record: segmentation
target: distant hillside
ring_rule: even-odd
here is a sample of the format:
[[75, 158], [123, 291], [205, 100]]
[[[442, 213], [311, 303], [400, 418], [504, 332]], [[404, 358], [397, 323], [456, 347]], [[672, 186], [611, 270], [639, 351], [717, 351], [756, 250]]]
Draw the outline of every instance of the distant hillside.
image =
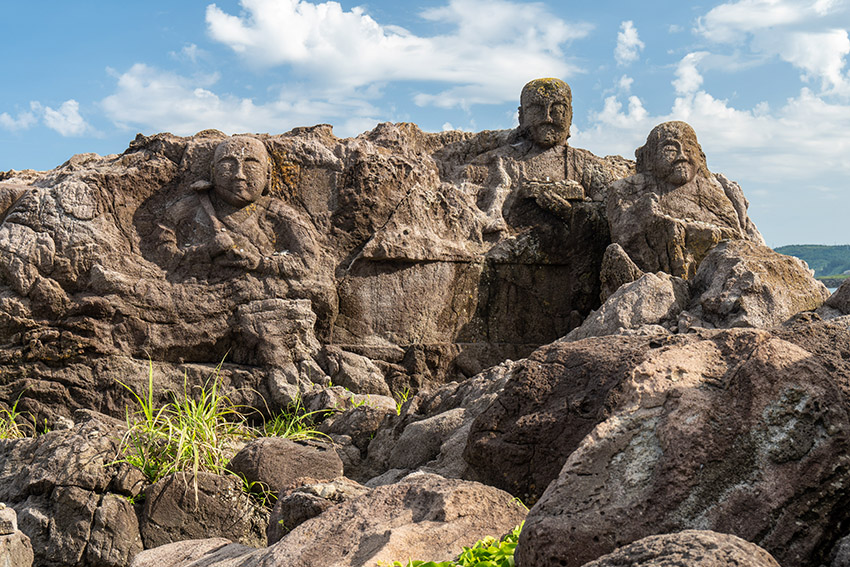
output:
[[790, 245], [778, 247], [774, 250], [780, 253], [797, 257], [806, 261], [810, 268], [814, 270], [817, 277], [841, 275], [846, 271], [850, 270], [850, 245]]

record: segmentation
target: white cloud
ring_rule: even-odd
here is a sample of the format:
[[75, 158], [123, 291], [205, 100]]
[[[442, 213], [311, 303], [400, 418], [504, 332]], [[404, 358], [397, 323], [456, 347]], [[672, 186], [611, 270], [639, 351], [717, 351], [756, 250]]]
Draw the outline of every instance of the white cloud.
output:
[[688, 94], [697, 91], [703, 82], [703, 78], [696, 65], [709, 54], [706, 52], [694, 52], [686, 55], [679, 63], [676, 70], [676, 79], [672, 82], [677, 94]]
[[70, 99], [61, 104], [58, 109], [54, 109], [48, 106], [44, 106], [38, 102], [31, 102], [31, 109], [35, 112], [41, 115], [43, 121], [46, 126], [54, 130], [64, 137], [79, 136], [93, 132], [93, 129], [80, 114], [79, 109], [79, 104], [76, 100]]
[[37, 117], [32, 112], [24, 111], [18, 113], [16, 117], [11, 116], [8, 112], [3, 112], [0, 116], [0, 127], [10, 131], [25, 130], [33, 126], [37, 123]]
[[625, 65], [637, 61], [639, 57], [639, 52], [643, 49], [645, 45], [639, 38], [637, 30], [634, 26], [633, 21], [628, 20], [621, 23], [621, 28], [617, 36], [617, 44], [615, 50], [615, 58], [618, 65]]
[[845, 57], [850, 51], [850, 39], [846, 30], [833, 29], [823, 32], [789, 32], [778, 35], [768, 34], [757, 37], [753, 44], [765, 52], [778, 54], [782, 59], [801, 69], [805, 80], [820, 79], [824, 90], [835, 89], [841, 90], [847, 81], [842, 71], [845, 65]]
[[634, 79], [624, 74], [618, 81], [618, 88], [622, 91], [627, 93], [630, 92], [632, 86], [634, 82]]
[[767, 57], [777, 57], [791, 64], [802, 71], [801, 76], [804, 81], [819, 81], [822, 91], [850, 96], [850, 81], [845, 71], [846, 57], [850, 51], [850, 38], [846, 29], [837, 28], [842, 16], [846, 19], [848, 7], [846, 0], [819, 0], [815, 2], [799, 0], [741, 0], [736, 2], [722, 4], [714, 8], [698, 20], [696, 31], [707, 39], [719, 44], [748, 45], [751, 51], [750, 56]]
[[216, 128], [228, 133], [284, 131], [296, 125], [314, 124], [338, 118], [336, 133], [343, 136], [357, 134], [376, 125], [375, 109], [366, 102], [353, 98], [338, 101], [331, 97], [323, 100], [312, 100], [285, 92], [276, 101], [258, 104], [251, 99], [217, 94], [210, 90], [217, 80], [217, 76], [201, 76], [190, 78], [167, 72], [142, 64], [136, 64], [127, 72], [117, 76], [118, 84], [116, 92], [102, 101], [102, 106], [107, 116], [116, 123], [125, 127], [139, 127], [156, 131], [169, 131], [178, 135], [190, 135], [207, 128]]
[[244, 12], [239, 16], [229, 15], [213, 4], [207, 8], [206, 18], [211, 38], [230, 47], [250, 64], [262, 67], [285, 65], [329, 89], [345, 91], [395, 81], [431, 81], [453, 85], [441, 92], [418, 93], [416, 103], [452, 107], [463, 107], [478, 103], [496, 103], [514, 99], [519, 88], [530, 79], [541, 76], [568, 77], [579, 70], [568, 61], [560, 47], [589, 34], [591, 26], [587, 24], [569, 24], [549, 13], [543, 4], [510, 2], [506, 0], [450, 0], [447, 5], [424, 11], [420, 16], [432, 22], [449, 26], [454, 31], [443, 35], [421, 37], [395, 26], [381, 25], [358, 7], [346, 12], [338, 2], [311, 3], [305, 0], [240, 0]]
[[693, 126], [708, 157], [709, 167], [715, 171], [722, 171], [742, 181], [746, 190], [747, 184], [776, 184], [783, 187], [792, 182], [808, 182], [812, 176], [812, 166], [820, 172], [832, 172], [842, 180], [850, 175], [850, 138], [845, 133], [850, 130], [850, 105], [830, 102], [806, 87], [775, 110], [763, 102], [748, 108], [738, 108], [700, 89], [701, 81], [696, 66], [699, 53], [684, 56], [678, 67], [677, 79], [673, 81], [677, 94], [668, 113], [660, 115], [649, 115], [638, 98], [633, 95], [628, 98], [628, 110], [614, 95], [606, 99], [602, 110], [589, 116], [589, 122], [570, 142], [597, 152], [630, 156], [644, 141], [652, 127], [667, 120], [685, 120]]

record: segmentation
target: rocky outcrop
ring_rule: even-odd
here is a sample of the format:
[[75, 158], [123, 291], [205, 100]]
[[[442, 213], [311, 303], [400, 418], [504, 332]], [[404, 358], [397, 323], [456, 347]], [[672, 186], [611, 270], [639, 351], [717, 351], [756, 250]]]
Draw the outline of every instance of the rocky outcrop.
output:
[[[118, 416], [131, 398], [114, 380], [144, 379], [147, 358], [172, 377], [156, 383], [160, 400], [188, 364], [215, 366], [225, 359], [223, 387], [237, 403], [277, 410], [316, 384], [338, 383], [359, 392], [383, 395], [468, 377], [507, 358], [519, 358], [575, 328], [598, 303], [600, 262], [609, 240], [602, 199], [608, 183], [633, 171], [631, 163], [621, 158], [602, 158], [562, 144], [544, 151], [519, 145], [513, 132], [427, 134], [410, 124], [384, 124], [354, 139], [337, 139], [329, 126], [297, 129], [282, 135], [229, 138], [212, 129], [187, 138], [163, 134], [137, 137], [123, 154], [102, 157], [91, 154], [76, 156], [55, 170], [0, 181], [0, 252], [0, 371], [0, 399], [21, 399], [21, 408], [52, 425], [82, 406]], [[247, 198], [230, 192], [226, 175], [213, 175], [218, 160], [247, 156], [270, 166], [253, 177]], [[540, 179], [562, 177], [569, 171], [571, 194], [554, 198]]]
[[268, 523], [268, 511], [253, 501], [244, 488], [239, 478], [229, 475], [225, 476], [202, 472], [195, 473], [176, 473], [163, 478], [147, 490], [140, 526], [145, 548], [151, 548], [178, 541], [210, 537], [220, 537], [236, 540], [243, 544], [258, 547], [266, 545], [266, 531]]
[[[517, 565], [555, 564], [576, 566], [650, 534], [687, 529], [707, 529], [737, 535], [766, 549], [782, 564], [808, 566], [824, 562], [844, 518], [850, 470], [846, 457], [850, 438], [846, 385], [847, 375], [835, 375], [819, 356], [763, 331], [741, 330], [672, 337], [652, 345], [632, 339], [626, 365], [615, 385], [609, 387], [604, 414], [572, 450], [557, 477], [530, 512], [517, 550]], [[560, 371], [566, 382], [574, 371]]]
[[686, 565], [693, 567], [779, 567], [779, 563], [768, 553], [757, 546], [734, 536], [707, 531], [686, 530], [673, 534], [651, 536], [621, 548], [594, 561], [587, 563], [582, 567], [659, 567], [667, 565]]
[[142, 489], [141, 474], [114, 463], [118, 455], [118, 444], [121, 434], [121, 424], [103, 416], [80, 412], [76, 415], [78, 422], [71, 430], [55, 431], [33, 438], [0, 441], [0, 500], [17, 512], [18, 527], [31, 541], [36, 565], [48, 567], [72, 565], [110, 566], [119, 567], [127, 564], [142, 548], [136, 511], [128, 499], [137, 496]]
[[[277, 543], [266, 549], [251, 552], [239, 547], [223, 547], [199, 557], [194, 551], [191, 556], [209, 567], [232, 565], [272, 564], [282, 566], [316, 564], [353, 567], [420, 557], [441, 561], [454, 558], [463, 545], [468, 545], [487, 535], [507, 533], [523, 520], [525, 512], [509, 495], [499, 490], [472, 482], [446, 479], [434, 475], [418, 474], [392, 485], [377, 488], [362, 496], [345, 502], [298, 526]], [[143, 555], [134, 563], [134, 567], [153, 566]], [[167, 556], [170, 546], [153, 551]]]
[[690, 310], [692, 314], [710, 326], [725, 328], [742, 326], [747, 327], [769, 328], [781, 324], [799, 312], [818, 309], [830, 295], [822, 283], [814, 279], [811, 272], [802, 260], [779, 254], [767, 247], [740, 240], [721, 243], [708, 254], [694, 277], [692, 293], [694, 298], [694, 303]]

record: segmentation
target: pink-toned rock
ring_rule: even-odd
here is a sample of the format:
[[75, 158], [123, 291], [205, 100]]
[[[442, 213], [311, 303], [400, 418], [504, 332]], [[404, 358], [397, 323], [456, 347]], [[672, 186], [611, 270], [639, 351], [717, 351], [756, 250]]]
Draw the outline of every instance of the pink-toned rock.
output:
[[833, 373], [827, 366], [828, 361], [764, 331], [734, 330], [676, 337], [657, 348], [631, 355], [618, 384], [606, 397], [605, 410], [597, 424], [572, 451], [559, 474], [530, 512], [516, 556], [518, 565], [575, 567], [647, 535], [694, 528], [734, 534], [766, 549], [783, 565], [816, 566], [825, 560], [835, 536], [833, 527], [849, 516], [843, 503], [850, 494], [850, 422], [847, 409], [846, 375]]
[[582, 567], [671, 567], [675, 565], [686, 565], [690, 567], [781, 567], [771, 555], [757, 546], [732, 535], [715, 533], [710, 531], [686, 530], [681, 532], [647, 537], [617, 550], [585, 565]]

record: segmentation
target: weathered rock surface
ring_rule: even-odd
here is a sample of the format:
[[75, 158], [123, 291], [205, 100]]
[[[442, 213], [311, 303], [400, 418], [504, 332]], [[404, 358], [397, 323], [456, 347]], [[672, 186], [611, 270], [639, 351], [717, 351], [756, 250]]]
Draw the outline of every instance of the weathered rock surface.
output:
[[15, 510], [0, 503], [0, 565], [12, 567], [30, 567], [33, 563], [34, 555], [30, 539], [17, 529], [17, 516]]
[[[418, 474], [392, 485], [377, 488], [362, 496], [345, 502], [298, 526], [277, 543], [265, 549], [246, 553], [238, 548], [222, 548], [198, 559], [193, 565], [212, 567], [243, 565], [274, 565], [278, 566], [315, 565], [357, 567], [420, 557], [440, 561], [454, 558], [463, 545], [469, 545], [487, 535], [507, 533], [523, 520], [526, 511], [504, 492], [473, 482], [445, 479], [435, 475]], [[156, 550], [166, 555], [171, 545]], [[188, 567], [189, 563], [179, 563], [174, 566]], [[136, 567], [152, 564], [136, 563]]]
[[18, 528], [31, 540], [36, 565], [48, 567], [72, 565], [125, 566], [142, 547], [137, 518], [132, 505], [124, 498], [138, 495], [142, 484], [123, 467], [112, 464], [118, 456], [118, 443], [121, 433], [121, 424], [106, 417], [80, 411], [76, 416], [79, 422], [70, 430], [55, 431], [33, 438], [0, 441], [0, 499], [17, 512]]
[[[614, 385], [600, 384], [608, 390], [601, 419], [571, 452], [559, 474], [529, 513], [517, 554], [517, 565], [555, 564], [575, 567], [647, 535], [687, 529], [707, 529], [736, 535], [767, 549], [781, 564], [809, 566], [825, 561], [843, 521], [850, 477], [847, 454], [850, 435], [845, 375], [832, 373], [827, 360], [762, 330], [732, 330], [670, 337], [653, 346], [639, 340], [608, 337], [607, 343], [627, 345], [625, 368]], [[561, 381], [573, 380], [574, 365], [561, 365]]]
[[306, 484], [286, 491], [280, 496], [271, 512], [267, 534], [268, 544], [272, 545], [293, 529], [307, 520], [317, 516], [329, 508], [367, 493], [370, 489], [345, 477], [341, 477], [328, 482]]
[[581, 325], [566, 336], [565, 340], [578, 340], [594, 336], [602, 336], [638, 330], [649, 325], [656, 334], [677, 326], [679, 314], [686, 308], [690, 300], [688, 284], [683, 279], [661, 272], [643, 274], [636, 280], [622, 286], [606, 300], [600, 308], [589, 315]]
[[0, 536], [0, 564], [11, 567], [30, 567], [33, 565], [34, 555], [32, 546], [28, 537], [19, 531], [14, 533]]
[[130, 566], [135, 567], [178, 567], [185, 566], [212, 553], [218, 552], [226, 547], [230, 550], [236, 548], [243, 553], [249, 550], [248, 546], [243, 546], [239, 544], [234, 544], [226, 538], [210, 538], [197, 540], [185, 540], [146, 550], [136, 556]]
[[243, 481], [231, 475], [224, 476], [201, 472], [194, 475], [190, 473], [175, 473], [162, 479], [147, 490], [140, 526], [145, 548], [151, 548], [178, 541], [212, 537], [222, 537], [255, 547], [265, 546], [268, 520], [268, 510], [254, 502], [243, 489]]
[[685, 530], [680, 533], [651, 536], [621, 548], [592, 562], [587, 563], [582, 567], [671, 567], [675, 565], [686, 565], [690, 567], [779, 567], [779, 563], [767, 552], [755, 545], [734, 536], [707, 531]]
[[781, 324], [797, 313], [817, 309], [829, 296], [829, 292], [821, 282], [815, 280], [805, 263], [796, 258], [779, 254], [767, 247], [739, 240], [721, 243], [707, 255], [694, 278], [692, 288], [693, 304], [689, 311], [711, 326], [722, 328], [745, 326], [768, 328]]
[[317, 441], [298, 441], [277, 437], [265, 437], [250, 442], [232, 458], [228, 466], [229, 470], [241, 476], [250, 483], [257, 483], [257, 489], [261, 487], [275, 494], [302, 478], [308, 478], [320, 480], [331, 480], [343, 474], [343, 463], [330, 443]]

